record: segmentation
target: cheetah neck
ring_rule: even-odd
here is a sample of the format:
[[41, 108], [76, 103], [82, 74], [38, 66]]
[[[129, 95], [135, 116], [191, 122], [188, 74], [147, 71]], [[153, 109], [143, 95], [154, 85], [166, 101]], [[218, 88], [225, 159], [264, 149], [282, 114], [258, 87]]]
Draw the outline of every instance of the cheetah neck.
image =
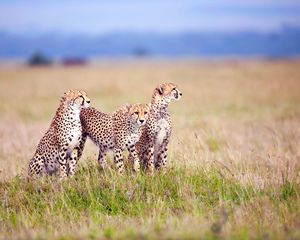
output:
[[162, 118], [169, 114], [169, 110], [168, 109], [169, 103], [164, 102], [160, 100], [158, 100], [154, 98], [153, 98], [151, 102], [151, 110], [152, 114], [156, 115], [158, 118]]
[[80, 110], [81, 110], [78, 106], [71, 104], [67, 107], [67, 112], [69, 113], [73, 113], [75, 116], [79, 118], [80, 114]]
[[67, 117], [72, 116], [72, 119], [75, 120], [79, 120], [80, 118], [80, 108], [77, 106], [73, 104], [62, 103], [58, 109], [55, 116], [57, 116], [59, 118], [65, 119]]

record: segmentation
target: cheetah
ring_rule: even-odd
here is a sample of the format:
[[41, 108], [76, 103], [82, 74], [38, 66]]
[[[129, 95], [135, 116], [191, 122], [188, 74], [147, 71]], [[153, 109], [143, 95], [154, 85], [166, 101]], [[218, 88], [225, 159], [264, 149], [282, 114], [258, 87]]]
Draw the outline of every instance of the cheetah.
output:
[[114, 161], [119, 173], [123, 173], [123, 152], [126, 148], [132, 156], [133, 160], [133, 168], [135, 172], [138, 172], [140, 168], [140, 162], [134, 146], [141, 136], [141, 128], [146, 122], [148, 118], [149, 106], [148, 104], [129, 104], [122, 107], [112, 114], [103, 113], [93, 108], [87, 108], [82, 110], [80, 116], [83, 128], [83, 134], [81, 142], [81, 149], [83, 149], [86, 138], [89, 137], [99, 148], [98, 162], [102, 168], [105, 168], [106, 162], [105, 157], [108, 150], [112, 150], [114, 154]]
[[90, 100], [85, 92], [81, 90], [69, 90], [62, 96], [60, 104], [52, 121], [50, 127], [38, 144], [36, 151], [32, 159], [30, 160], [28, 173], [30, 177], [40, 176], [44, 174], [49, 175], [58, 174], [62, 179], [68, 176], [73, 176], [75, 172], [77, 163], [77, 159], [81, 156], [81, 152], [79, 146], [82, 134], [82, 129], [80, 119], [80, 110], [89, 106]]
[[[144, 164], [149, 174], [152, 175], [155, 169], [161, 169], [165, 172], [167, 160], [168, 142], [169, 144], [172, 128], [171, 121], [169, 112], [168, 107], [171, 101], [180, 99], [182, 95], [182, 92], [180, 92], [176, 85], [172, 83], [163, 83], [158, 85], [155, 89], [153, 93], [151, 102], [150, 107], [150, 111], [148, 120], [142, 130], [142, 135], [140, 139], [136, 145], [137, 152], [141, 160]], [[129, 159], [132, 160], [133, 156], [129, 155]]]

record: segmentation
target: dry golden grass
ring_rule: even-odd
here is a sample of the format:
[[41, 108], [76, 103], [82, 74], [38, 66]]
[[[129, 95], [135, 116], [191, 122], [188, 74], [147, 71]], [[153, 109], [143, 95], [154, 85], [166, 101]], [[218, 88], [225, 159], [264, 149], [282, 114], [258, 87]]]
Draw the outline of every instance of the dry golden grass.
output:
[[[92, 101], [93, 106], [103, 111], [110, 112], [127, 102], [149, 102], [153, 89], [157, 83], [171, 81], [177, 83], [184, 94], [182, 100], [171, 105], [174, 128], [170, 157], [172, 161], [172, 155], [180, 155], [178, 161], [172, 164], [199, 165], [224, 164], [223, 168], [229, 170], [243, 182], [252, 179], [255, 184], [260, 185], [281, 181], [283, 173], [291, 177], [296, 177], [300, 153], [300, 130], [299, 126], [300, 110], [300, 62], [256, 62], [252, 61], [241, 63], [236, 62], [224, 63], [201, 63], [197, 62], [183, 63], [118, 63], [102, 64], [76, 68], [34, 68], [20, 67], [0, 70], [0, 89], [1, 105], [0, 136], [1, 140], [0, 159], [1, 179], [12, 177], [26, 171], [28, 160], [32, 155], [37, 143], [47, 128], [58, 105], [60, 96], [66, 89], [79, 88], [86, 90]], [[97, 152], [92, 145], [89, 149], [96, 156]]]
[[[199, 167], [205, 171], [216, 169], [220, 176], [257, 191], [268, 189], [278, 189], [287, 182], [300, 186], [300, 61], [254, 61], [209, 62], [192, 61], [164, 62], [115, 62], [94, 64], [89, 66], [70, 68], [53, 67], [49, 68], [29, 68], [20, 66], [0, 69], [0, 143], [0, 181], [9, 181], [17, 175], [25, 176], [27, 169], [27, 165], [34, 152], [37, 143], [46, 130], [57, 107], [61, 94], [68, 89], [74, 88], [85, 89], [92, 102], [92, 106], [109, 113], [125, 103], [149, 102], [154, 87], [161, 82], [175, 82], [183, 93], [181, 101], [172, 103], [170, 108], [172, 113], [173, 133], [169, 156], [169, 167], [179, 167], [188, 172]], [[247, 232], [246, 236], [255, 237], [259, 232], [256, 227], [260, 224], [279, 231], [281, 235], [291, 230], [296, 236], [300, 236], [296, 230], [300, 225], [300, 209], [276, 211], [269, 198], [261, 197], [249, 202], [239, 204], [230, 216], [230, 222], [223, 231], [222, 236], [233, 237], [232, 231], [251, 222], [257, 222], [241, 231]], [[206, 217], [196, 215], [189, 211], [181, 217], [167, 218], [165, 223], [166, 237], [185, 236], [172, 230], [176, 225], [193, 233], [193, 229], [201, 226], [198, 232], [200, 236], [205, 236], [206, 229], [210, 227], [212, 223], [209, 216], [215, 214], [214, 210]], [[121, 225], [125, 228], [136, 224], [141, 227], [141, 232], [147, 233], [153, 226], [157, 220], [154, 215], [143, 220], [139, 218], [125, 218], [111, 219], [108, 215], [104, 225]], [[89, 143], [79, 164], [85, 165], [88, 159], [97, 161], [97, 148]], [[79, 233], [85, 233], [90, 223], [81, 225]], [[299, 204], [299, 189], [297, 187], [295, 205]], [[59, 236], [60, 230], [55, 230], [54, 235]], [[219, 202], [220, 211], [225, 203]], [[19, 232], [25, 234], [26, 227]], [[284, 214], [284, 221], [278, 216]]]

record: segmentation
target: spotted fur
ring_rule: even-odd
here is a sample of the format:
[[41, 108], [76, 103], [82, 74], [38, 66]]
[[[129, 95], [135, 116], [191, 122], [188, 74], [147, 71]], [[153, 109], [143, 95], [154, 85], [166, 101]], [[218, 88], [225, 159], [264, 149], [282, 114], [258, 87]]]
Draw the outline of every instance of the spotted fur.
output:
[[98, 161], [101, 167], [104, 168], [106, 164], [105, 158], [107, 151], [112, 150], [114, 153], [114, 160], [119, 173], [123, 173], [123, 152], [126, 148], [130, 153], [134, 161], [134, 170], [139, 172], [140, 166], [139, 159], [134, 146], [141, 136], [141, 127], [146, 123], [148, 116], [149, 108], [149, 104], [135, 104], [131, 105], [128, 105], [119, 109], [112, 114], [103, 113], [93, 108], [82, 109], [80, 116], [83, 128], [83, 133], [80, 147], [83, 149], [87, 136], [99, 147], [99, 152]]
[[[154, 168], [158, 169], [162, 168], [164, 172], [165, 171], [167, 160], [168, 142], [169, 144], [172, 128], [171, 121], [169, 112], [168, 107], [171, 101], [181, 99], [182, 93], [178, 89], [176, 85], [172, 83], [164, 83], [157, 86], [154, 91], [152, 97], [150, 108], [150, 113], [149, 118], [146, 124], [142, 130], [142, 135], [136, 146], [137, 151], [140, 159], [144, 162], [146, 167], [149, 174], [153, 174]], [[128, 157], [132, 160], [132, 155]]]
[[30, 160], [28, 173], [30, 177], [40, 176], [44, 174], [50, 175], [57, 174], [62, 178], [66, 177], [68, 175], [72, 176], [75, 172], [78, 158], [82, 155], [79, 146], [82, 134], [82, 130], [81, 123], [79, 118], [81, 109], [88, 107], [90, 101], [85, 92], [80, 90], [69, 90], [62, 96], [60, 105], [56, 112], [49, 129], [48, 130], [38, 144], [36, 151], [32, 159]]

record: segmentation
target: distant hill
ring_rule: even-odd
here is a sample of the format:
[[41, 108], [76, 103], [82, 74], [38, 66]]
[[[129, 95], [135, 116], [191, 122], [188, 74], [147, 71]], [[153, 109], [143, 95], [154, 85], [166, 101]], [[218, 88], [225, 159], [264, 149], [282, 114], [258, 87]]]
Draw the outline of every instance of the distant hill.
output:
[[0, 58], [4, 59], [9, 58], [27, 58], [37, 51], [43, 52], [47, 56], [53, 58], [62, 58], [68, 56], [77, 56], [90, 58], [113, 57], [143, 56], [158, 57], [219, 57], [234, 56], [247, 57], [256, 56], [272, 58], [289, 57], [300, 56], [300, 28], [284, 27], [280, 31], [270, 33], [250, 32], [237, 32], [231, 33], [211, 32], [171, 34], [145, 33], [114, 33], [96, 36], [76, 35], [67, 35], [56, 33], [49, 33], [36, 36], [20, 35], [4, 32], [0, 32]]

